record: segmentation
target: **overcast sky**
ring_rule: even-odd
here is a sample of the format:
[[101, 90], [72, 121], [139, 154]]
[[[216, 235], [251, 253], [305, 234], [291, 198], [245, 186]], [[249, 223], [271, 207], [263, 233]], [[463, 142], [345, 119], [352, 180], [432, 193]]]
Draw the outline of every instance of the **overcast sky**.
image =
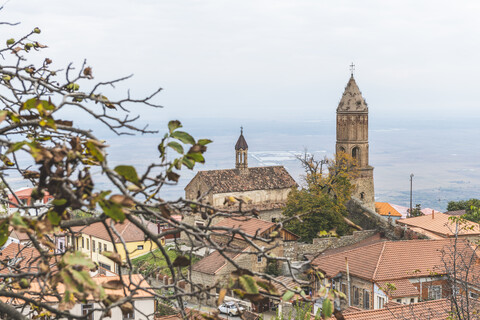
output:
[[478, 82], [480, 71], [480, 1], [397, 1], [245, 0], [238, 1], [218, 0], [153, 0], [149, 1], [103, 0], [92, 1], [10, 0], [1, 13], [2, 20], [22, 22], [20, 27], [2, 27], [3, 38], [18, 35], [36, 26], [43, 30], [38, 40], [50, 46], [45, 55], [53, 59], [58, 67], [71, 61], [79, 63], [85, 57], [93, 68], [96, 80], [105, 80], [134, 73], [135, 77], [127, 83], [134, 94], [145, 94], [159, 86], [165, 89], [157, 101], [166, 107], [164, 111], [151, 113], [150, 120], [178, 117], [223, 117], [287, 119], [291, 117], [313, 119], [333, 115], [349, 76], [349, 63], [356, 63], [356, 79], [373, 113], [378, 117], [412, 117], [429, 119], [429, 112], [436, 117], [464, 117], [479, 116]]

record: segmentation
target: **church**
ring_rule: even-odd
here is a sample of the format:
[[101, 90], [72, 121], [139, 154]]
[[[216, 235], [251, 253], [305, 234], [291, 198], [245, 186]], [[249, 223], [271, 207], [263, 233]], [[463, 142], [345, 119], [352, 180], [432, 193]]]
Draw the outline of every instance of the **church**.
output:
[[231, 196], [243, 200], [242, 210], [248, 210], [254, 208], [260, 212], [260, 218], [265, 220], [274, 221], [281, 216], [283, 207], [284, 207], [289, 193], [292, 187], [296, 186], [296, 182], [283, 166], [248, 167], [248, 145], [242, 131], [235, 145], [235, 168], [230, 169], [199, 171], [185, 188], [185, 195], [187, 200], [195, 200], [203, 196], [203, 202], [219, 209], [224, 209], [231, 203], [226, 203], [225, 199]]
[[357, 161], [358, 171], [358, 176], [353, 183], [357, 186], [352, 196], [362, 201], [364, 205], [375, 212], [375, 199], [374, 192], [373, 167], [369, 165], [368, 119], [368, 106], [360, 91], [353, 74], [353, 63], [352, 65], [351, 76], [344, 91], [336, 111], [336, 153], [344, 152], [350, 155]]

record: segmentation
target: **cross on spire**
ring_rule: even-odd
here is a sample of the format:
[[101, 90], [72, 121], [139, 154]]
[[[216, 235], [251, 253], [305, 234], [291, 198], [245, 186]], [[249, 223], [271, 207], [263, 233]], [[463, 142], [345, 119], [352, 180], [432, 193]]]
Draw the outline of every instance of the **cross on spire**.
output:
[[243, 134], [243, 126], [240, 127], [241, 131], [241, 134]]
[[353, 61], [350, 66], [351, 76], [353, 77], [355, 69], [355, 64], [354, 66]]

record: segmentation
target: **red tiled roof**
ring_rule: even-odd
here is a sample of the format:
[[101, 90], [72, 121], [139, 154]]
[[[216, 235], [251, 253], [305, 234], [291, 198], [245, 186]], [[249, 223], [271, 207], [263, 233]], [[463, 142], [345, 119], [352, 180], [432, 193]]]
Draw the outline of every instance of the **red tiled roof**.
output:
[[[443, 273], [443, 268], [442, 255], [440, 251], [450, 244], [452, 240], [446, 239], [440, 240], [420, 240], [398, 241], [386, 241], [341, 252], [318, 257], [312, 261], [312, 265], [326, 273], [330, 277], [336, 276], [339, 272], [346, 273], [345, 258], [348, 258], [349, 268], [350, 274], [355, 276], [373, 281], [383, 281], [428, 276], [433, 272]], [[456, 244], [464, 247], [469, 246], [464, 242]]]
[[[250, 217], [234, 217], [236, 218], [229, 217], [231, 218], [226, 218], [214, 225], [212, 229], [215, 230], [216, 227], [222, 227], [232, 229], [239, 229], [246, 234], [250, 236], [261, 236], [267, 231], [271, 228], [276, 226], [275, 223], [263, 220]], [[235, 236], [243, 239], [239, 234]], [[222, 232], [220, 229], [218, 232]]]
[[[227, 264], [227, 260], [217, 251], [216, 251], [205, 257], [193, 265], [192, 268], [193, 271], [199, 272], [212, 275], [216, 274], [217, 272]], [[232, 252], [223, 252], [226, 256], [233, 260], [234, 260], [242, 253]], [[244, 250], [247, 248], [240, 248], [237, 250]]]
[[[396, 223], [398, 224], [421, 228], [428, 231], [448, 237], [453, 237], [455, 230], [455, 223], [449, 220], [450, 216], [443, 213], [437, 212], [432, 215], [428, 215], [397, 220]], [[480, 235], [480, 224], [468, 221], [467, 221], [465, 226], [460, 230], [459, 235]]]
[[[449, 303], [445, 298], [440, 300], [436, 300], [411, 304], [409, 305], [392, 306], [387, 308], [356, 312], [348, 312], [343, 315], [345, 320], [399, 320], [397, 319], [408, 320], [426, 319], [431, 320], [445, 320], [449, 315], [450, 308]], [[336, 319], [333, 316], [332, 319]]]
[[[135, 225], [131, 222], [127, 220], [122, 223], [114, 223], [115, 228], [122, 237], [125, 242], [129, 242], [144, 241], [145, 237], [144, 233]], [[72, 227], [72, 231], [79, 233], [90, 235], [107, 241], [111, 241], [110, 236], [102, 222], [98, 222], [87, 226]], [[157, 226], [151, 222], [147, 222], [148, 229], [155, 234], [157, 234]], [[120, 240], [114, 233], [113, 235], [116, 243], [120, 242]], [[111, 219], [106, 219], [106, 224], [110, 226]]]
[[375, 202], [375, 208], [377, 213], [383, 216], [389, 216], [389, 215], [393, 217], [402, 217], [402, 214], [392, 207], [389, 203], [385, 202]]
[[[391, 284], [395, 286], [395, 290], [392, 290], [388, 292], [390, 297], [393, 298], [408, 297], [413, 296], [417, 296], [420, 294], [416, 287], [407, 279], [399, 279], [397, 280], [387, 281], [383, 281], [377, 282], [377, 285], [381, 288], [387, 288], [387, 283]], [[386, 291], [388, 290], [383, 290]]]
[[[39, 253], [36, 249], [12, 242], [0, 252], [0, 258], [3, 262], [7, 262], [12, 259], [16, 259], [20, 264], [20, 268], [36, 268], [39, 262], [37, 258], [39, 257]], [[3, 265], [0, 269], [1, 270], [3, 269]]]
[[189, 184], [184, 188], [187, 190], [194, 179], [201, 179], [207, 187], [211, 189], [213, 193], [239, 192], [257, 190], [266, 190], [290, 188], [296, 185], [295, 181], [283, 166], [269, 166], [267, 167], [255, 167], [249, 168], [246, 172], [242, 173], [237, 169], [212, 170], [206, 171], [199, 171]]

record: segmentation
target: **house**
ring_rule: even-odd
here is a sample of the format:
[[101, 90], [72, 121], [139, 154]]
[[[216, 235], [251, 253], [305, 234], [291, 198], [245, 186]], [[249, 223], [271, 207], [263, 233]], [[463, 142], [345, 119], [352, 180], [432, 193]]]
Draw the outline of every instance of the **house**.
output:
[[[108, 282], [121, 280], [124, 285], [121, 289], [104, 289], [107, 295], [118, 296], [122, 297], [132, 295], [133, 297], [132, 303], [133, 309], [130, 313], [124, 314], [118, 306], [111, 309], [111, 319], [138, 320], [154, 320], [155, 303], [154, 296], [148, 290], [136, 289], [137, 288], [151, 288], [140, 273], [131, 275], [113, 276], [100, 276], [91, 278], [98, 285], [102, 285]], [[69, 312], [76, 316], [88, 315], [83, 319], [92, 320], [98, 320], [102, 318], [102, 305], [98, 302], [93, 300], [93, 297], [88, 296], [85, 302], [78, 301]], [[56, 296], [48, 293], [51, 289], [47, 283], [31, 282], [27, 293], [24, 293], [26, 297], [32, 296], [39, 301], [39, 294], [44, 293], [43, 298], [41, 302], [53, 305], [56, 308], [58, 308], [58, 300]], [[2, 296], [2, 301], [11, 304], [25, 315], [30, 312], [30, 308], [22, 299], [10, 299]], [[56, 287], [57, 292], [62, 296], [65, 292], [65, 286], [60, 282]], [[93, 310], [98, 308], [98, 312]]]
[[435, 300], [411, 304], [409, 305], [397, 304], [388, 306], [383, 309], [371, 310], [366, 311], [350, 310], [342, 312], [342, 317], [331, 316], [330, 320], [396, 320], [400, 319], [405, 320], [415, 320], [419, 319], [438, 320], [442, 320], [449, 319], [450, 302], [446, 299], [438, 299], [440, 300]]
[[[101, 267], [108, 270], [118, 273], [118, 266], [113, 263], [113, 261], [102, 255], [102, 251], [116, 251], [120, 254], [122, 261], [126, 261], [126, 250], [129, 254], [130, 258], [134, 258], [140, 256], [156, 249], [157, 245], [153, 241], [149, 240], [145, 241], [145, 233], [130, 221], [126, 220], [122, 223], [115, 223], [114, 226], [121, 238], [114, 234], [110, 234], [101, 222], [94, 223], [86, 226], [73, 227], [72, 230], [76, 235], [67, 237], [67, 246], [72, 246], [77, 250], [83, 252]], [[157, 225], [151, 222], [147, 222], [147, 227], [152, 233], [157, 234], [158, 229]], [[111, 220], [107, 219], [105, 224], [110, 225]], [[122, 238], [125, 243], [126, 249], [122, 242]]]
[[[254, 208], [260, 212], [260, 218], [269, 221], [274, 221], [282, 216], [282, 210], [285, 205], [288, 195], [292, 187], [296, 186], [296, 182], [283, 166], [252, 167], [248, 167], [248, 146], [244, 137], [242, 131], [235, 146], [236, 164], [234, 169], [199, 171], [185, 188], [185, 199], [194, 201], [203, 196], [203, 202], [222, 210], [229, 209], [239, 209], [241, 202], [242, 210], [250, 210]], [[236, 203], [228, 202], [224, 201], [229, 197], [233, 197]]]
[[[15, 195], [11, 194], [8, 195], [8, 201], [14, 204], [9, 204], [8, 205], [8, 214], [12, 214], [14, 212], [19, 211], [17, 206], [15, 204], [19, 204], [20, 200], [21, 205], [32, 206], [46, 204], [54, 198], [45, 190], [42, 195], [39, 195], [37, 200], [32, 198], [32, 191], [34, 191], [34, 188], [27, 187], [25, 188], [21, 188], [15, 191]], [[27, 213], [31, 216], [36, 216], [45, 211], [44, 208], [37, 209], [33, 208], [29, 208]]]
[[[202, 288], [213, 287], [217, 284], [223, 285], [227, 285], [231, 272], [237, 269], [229, 260], [231, 260], [242, 268], [250, 270], [254, 272], [263, 272], [269, 262], [265, 255], [252, 254], [256, 251], [249, 243], [250, 240], [257, 246], [263, 249], [266, 255], [270, 255], [279, 257], [283, 256], [283, 241], [294, 241], [298, 240], [298, 236], [286, 230], [282, 229], [276, 230], [277, 225], [274, 223], [254, 218], [246, 217], [231, 217], [223, 220], [211, 227], [212, 232], [210, 236], [217, 246], [224, 248], [224, 255], [216, 251], [205, 257], [192, 266], [191, 276], [193, 282], [197, 288]], [[216, 292], [213, 288], [210, 292], [211, 296], [206, 303], [214, 304]], [[262, 301], [253, 306], [254, 311], [259, 311]], [[235, 298], [234, 292], [229, 292], [228, 296]]]
[[400, 219], [402, 218], [402, 214], [395, 209], [390, 203], [384, 202], [375, 202], [375, 211], [382, 216], [393, 219], [394, 220]]
[[[341, 310], [350, 305], [366, 310], [375, 309], [382, 309], [388, 301], [394, 301], [405, 304], [415, 303], [423, 300], [444, 298], [450, 293], [451, 289], [445, 277], [448, 254], [444, 254], [452, 245], [452, 240], [448, 239], [435, 240], [385, 241], [351, 249], [346, 247], [341, 251], [337, 249], [334, 253], [322, 255], [314, 259], [311, 263], [312, 267], [324, 273], [332, 287], [345, 293], [349, 299], [341, 303]], [[468, 242], [462, 241], [457, 243], [457, 247], [474, 254]], [[347, 264], [349, 273], [347, 275]]]
[[[456, 223], [450, 219], [450, 215], [438, 212], [435, 212], [429, 215], [420, 216], [397, 220], [396, 223], [417, 233], [422, 234], [429, 238], [433, 239], [450, 238], [454, 237], [457, 229]], [[473, 222], [467, 221], [458, 226], [458, 237], [468, 239], [475, 241], [480, 239], [480, 224]]]

